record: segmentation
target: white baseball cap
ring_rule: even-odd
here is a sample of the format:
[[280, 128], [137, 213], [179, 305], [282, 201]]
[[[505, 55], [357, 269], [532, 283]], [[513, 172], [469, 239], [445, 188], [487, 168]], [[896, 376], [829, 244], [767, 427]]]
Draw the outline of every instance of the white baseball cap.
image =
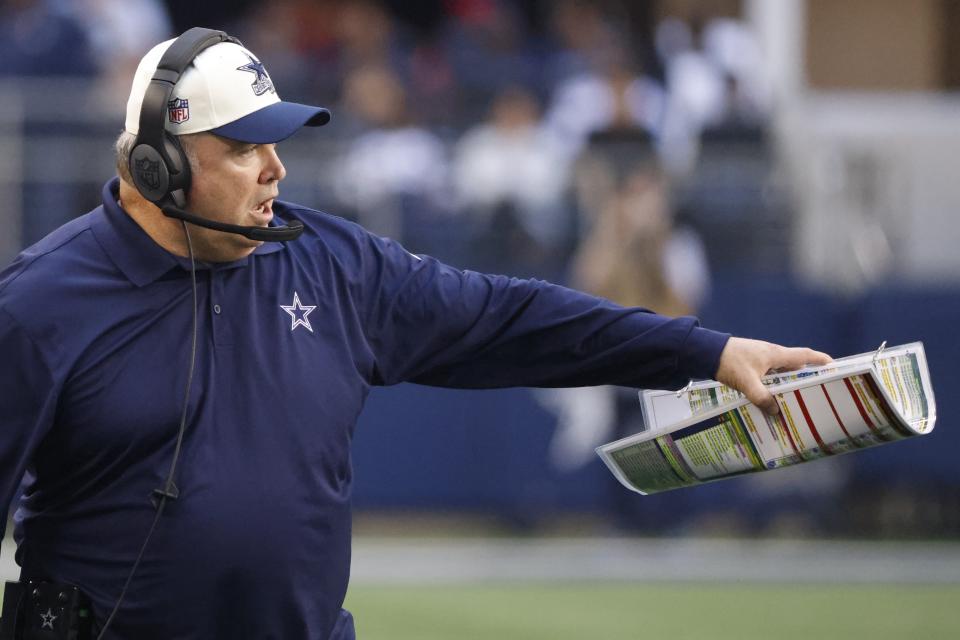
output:
[[[303, 126], [322, 126], [330, 120], [330, 112], [323, 108], [281, 101], [263, 64], [246, 48], [231, 42], [222, 42], [206, 48], [197, 55], [178, 80], [166, 108], [165, 130], [175, 136], [208, 131], [227, 138], [250, 143], [275, 143], [287, 138]], [[176, 39], [171, 39], [155, 46], [142, 58], [135, 74], [126, 110], [125, 130], [134, 135], [138, 134], [141, 106], [147, 89], [163, 54]]]

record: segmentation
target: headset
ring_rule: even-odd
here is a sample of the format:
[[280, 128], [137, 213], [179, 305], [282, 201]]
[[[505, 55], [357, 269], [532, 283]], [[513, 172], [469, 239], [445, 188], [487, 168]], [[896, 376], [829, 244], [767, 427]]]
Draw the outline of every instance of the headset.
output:
[[226, 41], [243, 46], [238, 39], [218, 30], [195, 27], [183, 33], [163, 54], [145, 92], [140, 112], [138, 133], [129, 158], [129, 170], [135, 186], [144, 198], [158, 206], [166, 216], [214, 230], [242, 235], [257, 241], [293, 241], [303, 233], [303, 224], [295, 219], [288, 225], [272, 227], [244, 226], [212, 221], [185, 210], [191, 179], [191, 173], [188, 159], [177, 137], [164, 129], [168, 101], [172, 99], [175, 85], [197, 55], [209, 47]]

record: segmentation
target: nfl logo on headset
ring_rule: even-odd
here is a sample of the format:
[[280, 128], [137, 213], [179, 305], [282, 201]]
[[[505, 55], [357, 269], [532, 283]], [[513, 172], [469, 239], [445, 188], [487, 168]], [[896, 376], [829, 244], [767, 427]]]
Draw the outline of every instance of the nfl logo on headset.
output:
[[187, 99], [175, 98], [167, 102], [168, 110], [168, 117], [170, 122], [174, 124], [179, 124], [188, 120], [190, 115], [189, 112], [189, 104]]
[[146, 184], [151, 189], [157, 189], [160, 185], [160, 161], [151, 161], [144, 158], [142, 159], [135, 159], [135, 170], [140, 180]]

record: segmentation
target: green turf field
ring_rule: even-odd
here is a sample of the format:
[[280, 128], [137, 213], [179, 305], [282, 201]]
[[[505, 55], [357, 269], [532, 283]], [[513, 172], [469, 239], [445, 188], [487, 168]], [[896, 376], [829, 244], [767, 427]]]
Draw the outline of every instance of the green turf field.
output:
[[346, 605], [355, 614], [359, 640], [603, 640], [607, 639], [700, 640], [845, 640], [960, 639], [960, 586], [895, 586], [677, 585], [637, 586], [604, 584], [592, 586], [495, 585], [482, 586], [351, 586]]
[[590, 586], [496, 585], [479, 586], [351, 586], [346, 605], [357, 618], [358, 640], [675, 640], [888, 640], [955, 640], [960, 638], [960, 586], [890, 586], [680, 585], [634, 586], [602, 584]]

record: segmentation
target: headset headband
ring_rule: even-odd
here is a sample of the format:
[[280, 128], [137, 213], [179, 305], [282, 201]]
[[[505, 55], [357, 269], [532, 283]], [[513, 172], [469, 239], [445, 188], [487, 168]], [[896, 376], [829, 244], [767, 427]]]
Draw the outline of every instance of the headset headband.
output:
[[166, 109], [167, 104], [171, 98], [175, 85], [195, 57], [206, 48], [222, 42], [230, 42], [241, 44], [239, 40], [221, 31], [198, 27], [194, 27], [185, 32], [167, 48], [160, 60], [156, 70], [145, 92], [141, 108], [137, 144], [146, 144], [163, 153]]

